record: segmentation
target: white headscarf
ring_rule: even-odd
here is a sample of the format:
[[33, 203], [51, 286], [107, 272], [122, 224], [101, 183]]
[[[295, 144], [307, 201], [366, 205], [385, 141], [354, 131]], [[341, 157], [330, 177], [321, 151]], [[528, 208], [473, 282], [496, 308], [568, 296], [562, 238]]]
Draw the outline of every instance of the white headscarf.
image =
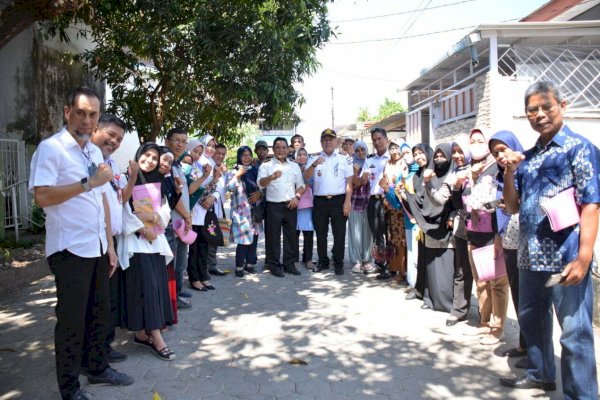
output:
[[204, 151], [198, 162], [201, 166], [203, 166], [207, 163], [208, 163], [214, 168], [216, 164], [212, 158], [212, 157], [207, 156], [206, 151], [207, 144], [212, 140], [214, 140], [213, 136], [207, 134], [199, 138], [200, 144], [204, 146]]

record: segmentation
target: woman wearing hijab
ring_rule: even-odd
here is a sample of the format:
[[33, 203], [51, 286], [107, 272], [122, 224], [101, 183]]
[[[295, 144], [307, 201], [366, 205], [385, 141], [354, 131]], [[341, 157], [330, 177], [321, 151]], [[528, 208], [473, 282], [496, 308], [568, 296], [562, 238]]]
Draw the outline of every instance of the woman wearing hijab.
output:
[[[502, 239], [502, 245], [507, 274], [514, 307], [518, 316], [519, 292], [519, 274], [517, 260], [517, 256], [519, 229], [519, 214], [508, 215], [503, 209], [497, 209], [496, 212], [497, 217], [498, 231]], [[500, 131], [493, 135], [489, 142], [489, 148], [492, 155], [496, 160], [499, 172], [496, 177], [499, 187], [498, 189], [501, 193], [504, 185], [504, 170], [506, 166], [506, 162], [505, 151], [508, 149], [523, 153], [523, 147], [515, 135], [509, 131]], [[519, 357], [527, 355], [525, 339], [520, 332], [518, 346], [504, 352], [504, 355], [510, 357]]]
[[256, 274], [255, 266], [257, 262], [257, 246], [259, 234], [263, 232], [262, 221], [254, 221], [252, 214], [252, 207], [259, 207], [262, 195], [257, 183], [258, 168], [251, 165], [253, 154], [249, 146], [241, 146], [237, 152], [237, 165], [232, 173], [232, 177], [227, 184], [227, 190], [232, 192], [231, 201], [231, 243], [237, 243], [235, 261], [236, 265], [235, 276], [242, 279], [245, 273]]
[[119, 252], [119, 261], [125, 271], [126, 299], [125, 327], [136, 332], [134, 342], [150, 348], [157, 357], [166, 361], [174, 360], [175, 355], [165, 344], [160, 329], [173, 323], [173, 314], [169, 293], [166, 264], [173, 259], [171, 250], [163, 231], [170, 219], [170, 208], [166, 199], [164, 180], [159, 171], [160, 147], [154, 143], [144, 143], [137, 151], [135, 158], [139, 165], [138, 175], [131, 199], [124, 206], [124, 226], [123, 239], [118, 242], [124, 244]]
[[360, 174], [366, 159], [368, 152], [367, 144], [361, 140], [357, 140], [354, 144], [353, 167], [354, 174], [353, 178], [353, 190], [351, 200], [351, 210], [348, 220], [348, 251], [350, 260], [353, 265], [352, 273], [366, 273], [373, 272], [377, 269], [372, 263], [371, 249], [373, 240], [367, 217], [367, 209], [369, 198], [369, 181], [364, 185], [362, 185]]
[[[201, 228], [204, 224], [205, 217], [208, 210], [213, 208], [213, 205], [220, 195], [217, 186], [221, 173], [220, 169], [215, 168], [215, 163], [212, 157], [214, 155], [216, 143], [213, 137], [209, 135], [205, 135], [200, 138], [200, 144], [204, 147], [204, 152], [197, 161], [193, 165], [191, 174], [195, 181], [205, 178], [202, 183], [203, 190], [202, 194], [192, 207], [192, 189], [190, 184], [190, 206], [192, 209], [192, 229], [198, 234], [195, 242], [190, 245], [187, 270], [191, 289], [198, 291], [204, 291], [213, 290], [216, 288], [210, 283], [211, 278], [208, 269], [208, 244], [201, 234]], [[224, 218], [223, 211], [219, 208], [213, 210], [218, 218]], [[208, 172], [212, 170], [212, 175]]]
[[[393, 209], [403, 209], [404, 218], [403, 222], [406, 245], [406, 279], [410, 288], [414, 288], [416, 283], [417, 273], [417, 243], [418, 227], [410, 214], [406, 210], [407, 205], [403, 205], [402, 202], [406, 196], [402, 197], [402, 193], [406, 190], [414, 194], [412, 186], [412, 179], [415, 173], [419, 170], [419, 166], [414, 159], [411, 146], [403, 142], [400, 146], [400, 151], [402, 155], [402, 159], [405, 166], [393, 184], [384, 190], [388, 202]], [[411, 299], [415, 295], [411, 293]]]
[[[454, 326], [459, 322], [467, 319], [472, 291], [473, 278], [469, 258], [465, 221], [466, 215], [461, 202], [457, 205], [454, 202], [455, 195], [451, 196], [455, 211], [452, 220], [452, 226], [454, 238], [455, 249], [454, 270], [454, 294], [453, 309], [450, 316], [446, 321], [446, 326]], [[447, 183], [453, 195], [456, 191], [461, 191], [463, 183], [456, 186], [457, 179], [467, 174], [471, 160], [471, 155], [469, 149], [468, 138], [464, 137], [459, 137], [452, 143], [452, 157], [455, 167], [453, 172], [448, 176]]]
[[424, 234], [425, 240], [425, 254], [424, 261], [426, 272], [426, 282], [424, 286], [423, 299], [424, 303], [422, 307], [438, 311], [451, 312], [453, 304], [454, 248], [452, 237], [452, 231], [448, 224], [451, 209], [450, 194], [444, 202], [433, 200], [430, 194], [433, 191], [440, 191], [444, 185], [447, 177], [453, 167], [451, 156], [452, 143], [442, 143], [437, 146], [428, 169], [416, 174], [414, 182], [415, 195], [408, 195], [408, 202], [414, 217]]
[[[303, 242], [302, 261], [307, 269], [314, 270], [314, 264], [312, 260], [313, 256], [314, 239], [313, 210], [313, 195], [312, 188], [314, 180], [312, 176], [309, 180], [305, 180], [305, 190], [298, 204], [297, 219], [297, 235], [303, 234]], [[304, 172], [308, 158], [308, 154], [305, 148], [303, 147], [296, 150], [294, 159], [300, 167], [303, 174]]]
[[501, 239], [498, 233], [495, 207], [490, 207], [489, 202], [494, 200], [500, 196], [497, 183], [498, 167], [494, 158], [490, 153], [488, 144], [482, 131], [474, 128], [469, 135], [469, 144], [472, 160], [467, 174], [457, 175], [455, 187], [463, 187], [462, 192], [453, 193], [456, 205], [461, 202], [466, 212], [466, 226], [470, 260], [473, 277], [476, 283], [479, 306], [480, 320], [480, 326], [473, 334], [481, 336], [480, 344], [490, 345], [498, 343], [502, 338], [508, 303], [508, 278], [504, 276], [483, 282], [479, 280], [471, 252], [476, 249], [494, 244], [497, 257], [502, 252]]
[[[418, 211], [423, 205], [425, 197], [416, 197], [416, 188], [423, 186], [423, 175], [433, 158], [433, 149], [427, 144], [421, 143], [416, 145], [411, 148], [414, 162], [418, 167], [417, 171], [412, 175], [412, 179], [405, 181], [405, 185], [397, 185], [397, 192], [404, 201], [408, 212], [413, 213], [413, 209]], [[418, 224], [420, 232], [417, 242], [417, 274], [413, 290], [408, 293], [406, 297], [407, 300], [418, 298], [422, 300], [425, 289], [426, 281], [425, 246], [425, 238]], [[409, 200], [409, 195], [412, 200], [412, 206]], [[413, 215], [413, 219], [417, 222]], [[425, 193], [420, 192], [421, 195]]]
[[[387, 208], [388, 232], [389, 242], [393, 247], [394, 251], [390, 258], [388, 265], [390, 271], [395, 277], [397, 283], [405, 282], [406, 274], [406, 241], [404, 221], [404, 214], [401, 207], [395, 208], [388, 201], [385, 203]], [[408, 168], [403, 159], [403, 153], [401, 153], [400, 145], [394, 141], [390, 141], [388, 147], [390, 158], [385, 167], [383, 177], [380, 184], [386, 196], [389, 191], [393, 191], [396, 182], [406, 174]]]

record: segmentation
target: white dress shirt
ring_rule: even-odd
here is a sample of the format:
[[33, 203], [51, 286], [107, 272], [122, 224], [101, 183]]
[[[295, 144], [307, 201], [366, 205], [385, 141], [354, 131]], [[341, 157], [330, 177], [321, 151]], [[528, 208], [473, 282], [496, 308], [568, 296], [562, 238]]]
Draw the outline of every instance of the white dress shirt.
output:
[[347, 179], [353, 176], [353, 169], [352, 158], [334, 151], [329, 157], [326, 153], [322, 152], [317, 156], [312, 157], [308, 160], [307, 165], [308, 167], [320, 157], [324, 157], [325, 161], [314, 169], [313, 180], [314, 178], [313, 191], [314, 196], [333, 196], [345, 194]]
[[[271, 161], [262, 163], [258, 171], [257, 182], [261, 189], [266, 188], [266, 201], [271, 202], [284, 202], [293, 199], [296, 195], [296, 190], [301, 187], [305, 186], [301, 170], [298, 164], [287, 160], [281, 162], [274, 157]], [[282, 175], [278, 179], [272, 180], [267, 187], [260, 185], [260, 180], [271, 175], [277, 171], [282, 171]]]
[[379, 155], [376, 153], [369, 155], [366, 159], [360, 174], [362, 175], [365, 172], [369, 172], [370, 191], [369, 196], [384, 194], [383, 189], [379, 186], [379, 182], [383, 176], [385, 168], [385, 166], [390, 159], [389, 151], [386, 151], [383, 155]]
[[[62, 203], [44, 208], [46, 215], [46, 242], [45, 247], [46, 257], [66, 249], [79, 257], [90, 258], [99, 257], [107, 251], [107, 241], [105, 229], [104, 212], [102, 195], [106, 189], [104, 185], [94, 188], [88, 192], [84, 192]], [[93, 164], [97, 166], [104, 162], [100, 149], [89, 141], [82, 149], [65, 127], [40, 143], [34, 154], [31, 163], [29, 189], [32, 193], [35, 187], [46, 186], [62, 186], [80, 182], [82, 178], [90, 177], [89, 167]]]

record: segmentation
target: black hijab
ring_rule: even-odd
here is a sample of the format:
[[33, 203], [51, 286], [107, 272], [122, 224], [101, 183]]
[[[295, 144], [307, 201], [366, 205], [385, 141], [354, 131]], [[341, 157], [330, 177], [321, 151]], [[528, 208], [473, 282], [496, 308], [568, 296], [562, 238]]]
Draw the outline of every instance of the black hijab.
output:
[[441, 150], [449, 161], [436, 167], [433, 162], [433, 157], [434, 153], [430, 146], [422, 143], [414, 146], [413, 151], [417, 148], [425, 153], [428, 167], [421, 167], [413, 178], [415, 194], [408, 194], [408, 203], [411, 211], [418, 225], [426, 234], [434, 239], [442, 241], [448, 241], [451, 237], [452, 232], [447, 226], [447, 222], [450, 211], [451, 205], [449, 201], [442, 205], [435, 204], [430, 200], [425, 186], [423, 173], [426, 168], [431, 168], [436, 172], [436, 176], [431, 179], [431, 186], [435, 189], [439, 189], [443, 184], [445, 178], [451, 169], [452, 163], [451, 164], [452, 143], [442, 143], [436, 147], [436, 151]]
[[[251, 167], [241, 178], [245, 188], [246, 194], [248, 196], [259, 190], [260, 190], [257, 183], [258, 167], [250, 165]], [[238, 168], [243, 168], [242, 159], [242, 154], [247, 151], [249, 151], [252, 158], [253, 152], [249, 146], [241, 146], [237, 151], [237, 160]]]
[[[176, 187], [176, 183], [172, 175], [172, 171], [169, 171], [169, 176], [163, 176], [163, 180], [164, 186], [163, 194], [166, 195], [167, 200], [171, 209], [174, 209], [177, 203], [181, 197], [181, 193], [178, 193]], [[171, 153], [172, 156], [172, 151], [168, 147], [164, 146], [160, 146], [160, 154], [161, 158], [164, 154]], [[160, 167], [160, 161], [159, 163], [159, 169]], [[186, 184], [185, 182], [182, 184]]]
[[153, 142], [148, 142], [141, 145], [136, 152], [135, 157], [135, 161], [139, 163], [141, 156], [149, 150], [153, 149], [158, 153], [159, 161], [156, 166], [152, 171], [147, 172], [143, 172], [141, 168], [139, 170], [137, 179], [135, 185], [140, 185], [144, 184], [149, 183], [163, 182], [163, 176], [159, 173], [161, 151], [160, 146]]

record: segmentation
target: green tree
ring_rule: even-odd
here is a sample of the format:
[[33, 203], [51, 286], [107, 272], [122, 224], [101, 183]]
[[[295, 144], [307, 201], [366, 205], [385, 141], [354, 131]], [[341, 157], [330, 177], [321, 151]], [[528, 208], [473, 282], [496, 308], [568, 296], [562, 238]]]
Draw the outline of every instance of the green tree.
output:
[[[81, 33], [93, 39], [96, 47], [77, 56], [97, 77], [106, 81], [112, 89], [112, 100], [107, 106], [108, 111], [118, 114], [138, 133], [143, 141], [151, 141], [173, 126], [182, 125], [188, 128], [210, 132], [221, 141], [227, 141], [237, 134], [236, 127], [244, 123], [262, 120], [267, 124], [298, 120], [295, 109], [304, 101], [294, 86], [317, 69], [316, 51], [329, 39], [331, 33], [327, 13], [327, 0], [181, 0], [174, 1], [154, 0], [85, 0], [85, 5], [78, 10], [77, 17], [88, 26]], [[46, 26], [49, 34], [61, 33], [73, 20], [69, 17], [59, 17]]]
[[378, 110], [378, 114], [376, 118], [377, 120], [381, 120], [386, 118], [396, 113], [403, 112], [407, 112], [403, 105], [399, 102], [391, 100], [386, 97], [383, 103], [379, 106]]
[[372, 118], [369, 112], [367, 107], [364, 107], [359, 109], [359, 113], [357, 119], [357, 121], [361, 122], [365, 122], [371, 120]]

